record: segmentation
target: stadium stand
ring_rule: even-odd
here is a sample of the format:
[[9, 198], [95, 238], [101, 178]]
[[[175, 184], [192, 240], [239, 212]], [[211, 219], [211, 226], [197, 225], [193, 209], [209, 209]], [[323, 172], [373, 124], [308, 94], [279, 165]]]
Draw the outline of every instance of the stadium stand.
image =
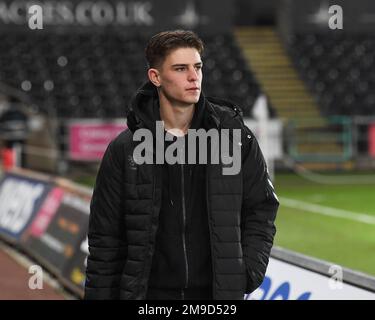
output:
[[375, 95], [374, 91], [375, 85], [375, 74], [373, 73], [375, 54], [375, 38], [370, 35], [362, 34], [355, 37], [342, 33], [311, 33], [307, 35], [294, 35], [289, 38], [289, 49], [295, 65], [299, 71], [301, 78], [305, 80], [312, 93], [316, 97], [323, 115], [375, 115]]
[[[12, 87], [17, 88], [28, 94], [31, 102], [40, 112], [60, 118], [119, 118], [125, 115], [125, 107], [134, 92], [146, 78], [146, 64], [143, 51], [149, 35], [130, 35], [123, 32], [70, 33], [44, 32], [15, 32], [11, 35], [2, 35], [0, 45], [0, 81]], [[227, 98], [240, 105], [245, 116], [251, 116], [251, 108], [260, 91], [259, 86], [242, 55], [233, 35], [229, 33], [203, 37], [206, 44], [204, 59], [204, 83], [203, 88], [206, 95]], [[270, 115], [275, 116], [275, 112], [270, 109]]]

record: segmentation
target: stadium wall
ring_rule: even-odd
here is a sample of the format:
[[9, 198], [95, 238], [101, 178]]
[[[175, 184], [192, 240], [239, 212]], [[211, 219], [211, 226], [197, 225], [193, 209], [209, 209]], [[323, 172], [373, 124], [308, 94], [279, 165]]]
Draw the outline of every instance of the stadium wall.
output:
[[[162, 1], [152, 0], [125, 1], [113, 0], [98, 1], [94, 0], [86, 1], [66, 1], [62, 2], [47, 0], [39, 0], [32, 3], [42, 6], [43, 12], [43, 28], [47, 31], [71, 30], [75, 32], [84, 31], [96, 31], [111, 28], [120, 28], [127, 32], [155, 32], [172, 28], [181, 28], [202, 30], [206, 33], [221, 32], [229, 30], [233, 22], [234, 2], [230, 0], [220, 1], [220, 6], [213, 0], [199, 1], [192, 1], [186, 0], [180, 1], [166, 0]], [[27, 28], [29, 16], [28, 9], [31, 4], [26, 0], [1, 0], [0, 5], [0, 29], [5, 29], [11, 31], [23, 31]]]

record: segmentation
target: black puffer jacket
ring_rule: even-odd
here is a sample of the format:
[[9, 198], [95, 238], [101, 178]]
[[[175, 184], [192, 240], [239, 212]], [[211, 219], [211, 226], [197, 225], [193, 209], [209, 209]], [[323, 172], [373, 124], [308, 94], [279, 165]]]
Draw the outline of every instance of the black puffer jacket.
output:
[[[157, 92], [151, 83], [147, 83], [137, 93], [130, 105], [131, 109], [128, 115], [128, 128], [110, 143], [103, 158], [97, 177], [91, 204], [89, 228], [89, 254], [87, 263], [85, 293], [85, 299], [144, 299], [146, 295], [154, 247], [162, 196], [162, 166], [149, 164], [137, 165], [133, 158], [133, 150], [139, 142], [133, 141], [133, 133], [140, 128], [147, 128], [155, 132], [155, 120], [160, 119], [158, 108]], [[206, 98], [201, 94], [200, 102], [205, 104], [203, 129], [241, 129], [241, 149], [242, 164], [240, 173], [235, 175], [222, 175], [223, 164], [209, 164], [206, 168], [206, 178], [207, 184], [206, 197], [208, 210], [213, 276], [213, 299], [243, 299], [244, 294], [252, 292], [261, 284], [265, 274], [276, 229], [274, 223], [279, 203], [269, 180], [264, 159], [255, 138], [249, 129], [245, 126], [237, 108], [230, 103], [218, 99]]]

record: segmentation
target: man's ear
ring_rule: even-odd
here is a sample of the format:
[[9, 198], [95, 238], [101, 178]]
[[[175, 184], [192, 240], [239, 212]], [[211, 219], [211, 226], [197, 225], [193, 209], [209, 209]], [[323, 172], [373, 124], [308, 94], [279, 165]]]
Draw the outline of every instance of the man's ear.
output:
[[157, 87], [160, 87], [161, 85], [160, 78], [160, 74], [158, 70], [154, 68], [150, 68], [149, 70], [148, 68], [148, 77], [151, 82]]

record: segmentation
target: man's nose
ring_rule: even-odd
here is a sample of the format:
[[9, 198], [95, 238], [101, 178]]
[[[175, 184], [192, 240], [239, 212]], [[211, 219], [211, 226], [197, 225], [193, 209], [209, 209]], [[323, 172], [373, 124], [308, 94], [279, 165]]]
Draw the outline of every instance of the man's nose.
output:
[[188, 80], [191, 81], [196, 81], [198, 78], [198, 74], [196, 69], [194, 68], [193, 68], [189, 70], [188, 76]]

